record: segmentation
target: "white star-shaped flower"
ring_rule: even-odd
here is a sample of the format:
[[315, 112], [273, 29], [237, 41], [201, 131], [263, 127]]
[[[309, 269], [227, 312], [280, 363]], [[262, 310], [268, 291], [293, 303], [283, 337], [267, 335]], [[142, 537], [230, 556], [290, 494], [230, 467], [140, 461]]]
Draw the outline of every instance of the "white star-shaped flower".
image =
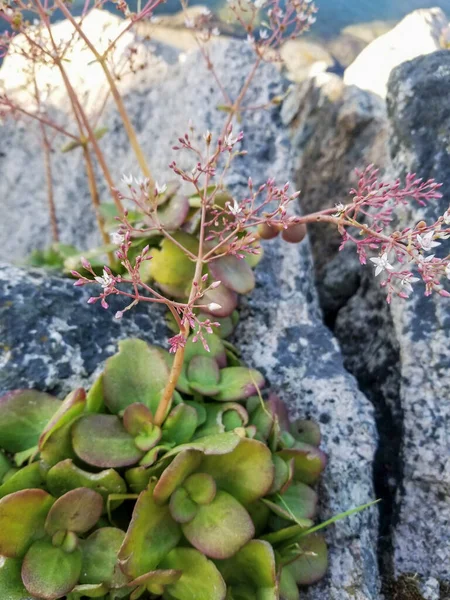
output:
[[417, 236], [417, 240], [420, 246], [424, 251], [428, 251], [435, 247], [439, 246], [441, 242], [433, 241], [434, 231], [431, 231], [423, 235], [418, 234]]
[[237, 199], [233, 198], [233, 204], [230, 203], [232, 202], [227, 202], [226, 205], [231, 214], [235, 216], [236, 216], [243, 211], [239, 204], [236, 200]]
[[408, 274], [403, 277], [400, 281], [401, 286], [410, 294], [413, 290], [412, 284], [420, 280], [420, 278], [416, 277], [414, 277], [410, 274]]
[[370, 258], [370, 259], [376, 266], [375, 272], [375, 276], [377, 276], [383, 272], [384, 271], [390, 271], [394, 270], [394, 267], [390, 264], [388, 260], [388, 256], [387, 252], [386, 252], [381, 255], [381, 257], [375, 258]]
[[98, 276], [94, 278], [97, 283], [98, 283], [105, 289], [111, 286], [114, 282], [114, 278], [104, 269], [103, 270], [103, 277]]
[[114, 232], [110, 234], [110, 239], [112, 243], [118, 245], [122, 243], [124, 241], [125, 237], [124, 235], [118, 232]]
[[126, 184], [126, 185], [131, 186], [133, 182], [133, 177], [130, 173], [130, 175], [125, 175], [125, 173], [122, 177], [121, 181]]

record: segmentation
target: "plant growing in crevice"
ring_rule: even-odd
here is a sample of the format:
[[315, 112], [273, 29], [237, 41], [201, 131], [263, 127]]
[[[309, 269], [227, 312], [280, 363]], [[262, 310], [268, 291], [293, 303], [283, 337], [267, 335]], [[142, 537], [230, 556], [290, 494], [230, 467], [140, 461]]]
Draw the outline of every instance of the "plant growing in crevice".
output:
[[78, 388], [62, 402], [50, 395], [32, 390], [16, 390], [0, 398], [0, 556], [0, 589], [7, 590], [9, 600], [38, 599], [124, 598], [161, 597], [170, 600], [237, 600], [258, 597], [292, 600], [299, 598], [297, 586], [313, 583], [322, 577], [327, 567], [326, 544], [314, 525], [318, 498], [314, 487], [326, 464], [317, 425], [306, 420], [290, 423], [283, 402], [272, 394], [263, 400], [264, 379], [259, 372], [228, 363], [223, 341], [214, 334], [208, 334], [209, 354], [198, 344], [188, 342], [183, 371], [173, 395], [174, 404], [159, 423], [155, 419], [170, 374], [171, 354], [136, 338], [119, 342], [119, 352], [107, 360], [105, 368], [88, 393]]

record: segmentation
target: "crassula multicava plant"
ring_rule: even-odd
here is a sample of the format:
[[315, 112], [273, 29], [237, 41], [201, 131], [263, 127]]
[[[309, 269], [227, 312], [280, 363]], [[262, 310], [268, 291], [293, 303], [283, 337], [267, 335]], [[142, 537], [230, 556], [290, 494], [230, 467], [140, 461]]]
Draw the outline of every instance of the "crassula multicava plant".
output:
[[77, 388], [62, 402], [50, 395], [32, 390], [15, 390], [0, 398], [0, 576], [0, 588], [9, 600], [105, 598], [157, 598], [185, 600], [215, 600], [260, 598], [294, 600], [300, 598], [297, 586], [313, 583], [324, 575], [327, 565], [326, 544], [314, 525], [318, 498], [315, 485], [326, 464], [317, 425], [310, 421], [290, 422], [283, 402], [271, 393], [263, 400], [264, 377], [259, 372], [245, 367], [229, 356], [222, 338], [208, 333], [210, 352], [190, 338], [187, 342], [182, 372], [173, 395], [173, 402], [159, 423], [155, 420], [174, 359], [169, 352], [135, 338], [119, 342], [119, 352], [106, 361], [105, 369], [88, 392]]
[[[100, 56], [63, 0], [50, 4], [37, 1], [0, 6], [13, 30], [24, 35], [30, 47], [30, 60], [53, 61], [65, 83], [77, 128], [76, 133], [50, 120], [37, 93], [37, 111], [24, 110], [5, 94], [0, 101], [5, 111], [37, 120], [45, 133], [54, 130], [71, 138], [69, 151], [82, 150], [93, 201], [109, 261], [107, 266], [83, 257], [73, 273], [77, 286], [97, 286], [89, 301], [108, 309], [110, 296], [123, 296], [124, 306], [115, 316], [120, 319], [139, 302], [162, 303], [168, 310], [174, 332], [167, 350], [150, 346], [141, 340], [125, 340], [88, 393], [79, 388], [61, 403], [49, 395], [29, 390], [12, 391], [0, 399], [1, 484], [0, 489], [0, 581], [12, 600], [27, 598], [57, 599], [161, 597], [170, 600], [246, 600], [253, 598], [297, 600], [298, 585], [316, 582], [326, 571], [326, 546], [313, 521], [318, 501], [314, 486], [326, 463], [317, 426], [309, 421], [290, 423], [282, 400], [273, 395], [262, 397], [263, 375], [242, 365], [224, 339], [235, 327], [239, 295], [251, 292], [255, 284], [253, 270], [262, 254], [261, 241], [281, 236], [287, 242], [300, 242], [305, 236], [307, 223], [334, 223], [342, 236], [342, 244], [355, 243], [361, 263], [371, 260], [390, 301], [394, 294], [405, 299], [419, 279], [425, 283], [425, 294], [449, 295], [444, 286], [450, 275], [449, 256], [437, 258], [432, 250], [450, 235], [449, 211], [432, 224], [421, 222], [400, 231], [390, 231], [396, 209], [407, 202], [427, 203], [440, 198], [439, 184], [409, 175], [404, 184], [380, 182], [373, 166], [362, 172], [348, 203], [303, 216], [294, 211], [299, 193], [271, 178], [255, 183], [249, 173], [247, 193], [238, 196], [227, 189], [226, 178], [241, 150], [244, 133], [236, 125], [248, 111], [272, 108], [283, 100], [277, 97], [261, 107], [245, 105], [246, 94], [262, 61], [277, 60], [280, 42], [309, 28], [315, 18], [316, 7], [309, 1], [230, 3], [247, 34], [256, 59], [237, 97], [231, 98], [215, 69], [208, 48], [214, 34], [207, 11], [190, 25], [224, 99], [218, 115], [225, 115], [216, 132], [199, 136], [192, 127], [180, 137], [173, 151], [187, 153], [191, 167], [183, 168], [177, 159], [170, 165], [176, 179], [161, 185], [154, 180], [113, 78], [108, 52]], [[137, 179], [126, 174], [120, 183], [105, 162], [99, 139], [106, 133], [94, 128], [66, 74], [63, 60], [66, 49], [58, 47], [51, 36], [50, 15], [59, 9], [101, 65], [142, 173]], [[113, 206], [100, 208], [92, 163], [95, 157], [112, 197]], [[136, 14], [123, 1], [117, 5], [127, 18], [124, 32], [143, 17], [150, 17], [159, 2], [149, 2]], [[34, 10], [46, 35], [34, 36], [23, 10]], [[49, 194], [50, 213], [56, 213]], [[2, 41], [11, 45], [10, 33]]]

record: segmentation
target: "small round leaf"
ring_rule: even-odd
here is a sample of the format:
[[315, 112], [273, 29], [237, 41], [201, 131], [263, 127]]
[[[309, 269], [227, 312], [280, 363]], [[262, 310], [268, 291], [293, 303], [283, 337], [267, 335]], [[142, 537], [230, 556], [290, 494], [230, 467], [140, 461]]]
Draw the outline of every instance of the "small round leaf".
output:
[[61, 598], [72, 590], [78, 582], [81, 571], [82, 561], [81, 553], [78, 548], [68, 555], [63, 549], [53, 546], [49, 540], [38, 540], [31, 546], [26, 555], [22, 567], [22, 579], [28, 592], [44, 600], [55, 600]]
[[103, 509], [103, 499], [101, 495], [94, 491], [88, 488], [78, 488], [68, 492], [56, 500], [49, 512], [46, 519], [45, 528], [50, 537], [59, 531], [68, 531], [76, 533], [85, 533], [95, 525], [101, 516]]

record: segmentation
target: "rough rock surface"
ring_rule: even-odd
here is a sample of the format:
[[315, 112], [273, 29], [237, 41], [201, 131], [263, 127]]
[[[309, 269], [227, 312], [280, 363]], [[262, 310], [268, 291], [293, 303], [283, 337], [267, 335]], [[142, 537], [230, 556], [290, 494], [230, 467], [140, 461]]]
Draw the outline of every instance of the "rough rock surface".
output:
[[[284, 103], [282, 111], [283, 122], [290, 127], [292, 144], [294, 151], [295, 180], [297, 188], [301, 190], [300, 202], [305, 213], [311, 213], [341, 203], [348, 203], [349, 191], [356, 184], [355, 168], [363, 169], [372, 163], [383, 169], [388, 162], [387, 141], [387, 121], [385, 103], [375, 95], [353, 86], [346, 86], [338, 76], [326, 72], [302, 83], [293, 90]], [[319, 224], [310, 226], [309, 230], [315, 262], [316, 278], [322, 307], [327, 314], [334, 314], [357, 289], [360, 269], [358, 261], [335, 258], [341, 241], [335, 227]]]
[[[377, 282], [369, 274], [359, 292], [338, 315], [336, 332], [342, 344], [348, 368], [358, 377], [362, 386], [378, 408], [381, 438], [393, 475], [384, 532], [389, 542], [383, 546], [385, 568], [394, 577], [409, 573], [416, 573], [423, 577], [426, 597], [444, 598], [450, 577], [450, 404], [450, 360], [448, 346], [450, 327], [450, 307], [448, 300], [438, 296], [424, 297], [418, 289], [408, 302], [394, 299], [390, 308], [383, 303]], [[450, 52], [440, 51], [408, 62], [395, 69], [389, 82], [388, 105], [392, 130], [391, 151], [395, 173], [403, 177], [407, 171], [416, 172], [423, 178], [433, 177], [442, 182], [444, 196], [441, 201], [421, 208], [411, 205], [402, 217], [401, 226], [424, 219], [431, 223], [448, 208], [450, 199], [450, 161], [448, 148], [450, 75]], [[438, 253], [445, 255], [449, 250], [449, 241], [443, 241]]]
[[441, 47], [440, 42], [441, 37], [448, 24], [448, 19], [440, 8], [431, 9], [419, 9], [409, 14], [395, 27], [369, 44], [346, 70], [344, 76], [345, 83], [349, 85], [356, 85], [377, 94], [383, 98], [386, 97], [388, 79], [392, 69], [404, 62], [419, 56], [434, 52]]
[[[331, 458], [321, 485], [323, 502], [322, 518], [328, 517], [373, 499], [372, 463], [377, 441], [371, 405], [343, 367], [337, 344], [322, 322], [313, 282], [310, 252], [307, 241], [299, 247], [275, 242], [268, 245], [264, 261], [257, 271], [257, 288], [244, 305], [243, 319], [238, 331], [239, 345], [248, 363], [264, 369], [272, 386], [281, 392], [292, 412], [316, 417], [321, 424], [325, 449]], [[117, 339], [140, 332], [149, 340], [165, 340], [160, 314], [141, 309], [119, 324], [112, 320], [113, 313], [85, 305], [87, 291], [74, 289], [70, 281], [45, 278], [37, 272], [28, 273], [5, 265], [0, 280], [0, 328], [3, 345], [1, 390], [31, 383], [39, 388], [60, 390], [91, 379], [95, 366], [112, 352]], [[156, 88], [131, 94], [126, 99], [143, 144], [158, 178], [164, 181], [171, 152], [165, 151], [185, 128], [189, 116], [202, 134], [206, 128], [214, 129], [215, 107], [221, 101], [197, 55], [172, 71]], [[377, 509], [371, 509], [337, 524], [328, 531], [331, 547], [329, 575], [323, 582], [303, 593], [303, 597], [312, 600], [378, 600], [377, 535]], [[237, 161], [228, 182], [235, 192], [243, 191], [250, 173], [257, 185], [269, 175], [286, 180], [292, 175], [291, 151], [276, 110], [253, 113], [246, 122], [244, 146], [250, 153]], [[217, 46], [213, 58], [233, 96], [248, 70], [250, 58], [247, 46], [234, 44]], [[124, 133], [112, 113], [107, 121], [114, 136], [110, 142], [105, 138], [105, 151], [115, 171], [137, 173], [132, 155], [127, 151]], [[282, 91], [284, 83], [271, 65], [261, 69], [249, 96], [249, 104], [261, 104]], [[90, 222], [87, 218], [64, 230], [66, 241], [77, 241]], [[77, 178], [80, 215], [90, 207], [81, 173]], [[30, 181], [21, 184], [34, 189], [39, 166], [31, 154], [28, 169]], [[32, 236], [44, 229], [44, 218], [34, 224], [30, 211], [27, 217]], [[11, 147], [20, 141], [12, 131], [6, 145]], [[4, 160], [7, 168], [18, 152], [12, 150]], [[75, 188], [61, 179], [61, 194]], [[5, 225], [10, 229], [15, 226], [9, 216]], [[24, 189], [11, 194], [18, 200]]]

